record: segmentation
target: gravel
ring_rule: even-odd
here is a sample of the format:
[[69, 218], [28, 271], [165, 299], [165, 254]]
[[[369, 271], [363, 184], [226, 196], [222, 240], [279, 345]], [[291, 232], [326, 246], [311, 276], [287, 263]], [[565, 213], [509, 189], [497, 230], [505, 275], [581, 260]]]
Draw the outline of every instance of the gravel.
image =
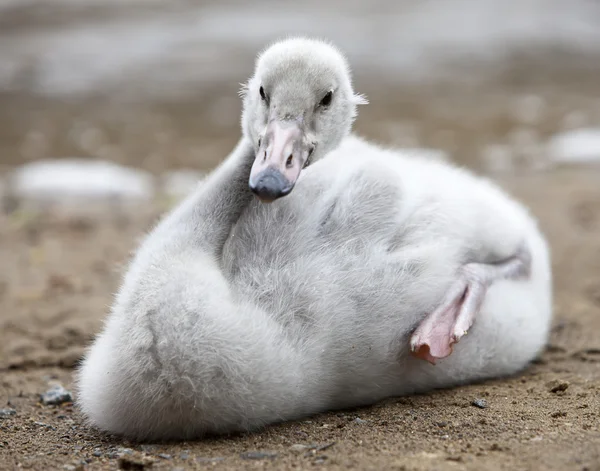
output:
[[41, 402], [45, 405], [59, 405], [68, 402], [73, 402], [73, 397], [71, 392], [66, 389], [61, 385], [56, 385], [44, 393], [40, 395]]
[[0, 409], [0, 418], [4, 419], [16, 415], [16, 410], [8, 408], [3, 408], [5, 409]]
[[488, 407], [487, 401], [485, 399], [479, 398], [475, 398], [471, 403], [471, 405], [481, 409], [484, 409]]
[[546, 385], [549, 391], [553, 393], [563, 392], [567, 390], [570, 384], [568, 381], [560, 380], [555, 380], [548, 382]]

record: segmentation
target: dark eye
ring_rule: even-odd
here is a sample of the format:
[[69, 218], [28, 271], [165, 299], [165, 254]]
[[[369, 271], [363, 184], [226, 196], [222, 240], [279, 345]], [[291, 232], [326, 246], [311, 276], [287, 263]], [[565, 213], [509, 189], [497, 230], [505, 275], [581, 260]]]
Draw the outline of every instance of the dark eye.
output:
[[263, 87], [261, 85], [259, 92], [262, 100], [267, 101], [267, 98]]
[[325, 107], [329, 106], [331, 104], [333, 96], [333, 92], [331, 91], [329, 91], [322, 99], [320, 103], [320, 106]]

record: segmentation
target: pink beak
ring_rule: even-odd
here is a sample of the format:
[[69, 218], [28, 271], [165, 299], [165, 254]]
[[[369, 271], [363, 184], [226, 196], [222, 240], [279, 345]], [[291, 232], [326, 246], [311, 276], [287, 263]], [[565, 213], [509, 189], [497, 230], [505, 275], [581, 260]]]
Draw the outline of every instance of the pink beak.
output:
[[249, 184], [251, 190], [264, 202], [271, 202], [291, 192], [309, 155], [308, 143], [301, 124], [296, 121], [283, 121], [275, 119], [270, 121], [250, 173]]

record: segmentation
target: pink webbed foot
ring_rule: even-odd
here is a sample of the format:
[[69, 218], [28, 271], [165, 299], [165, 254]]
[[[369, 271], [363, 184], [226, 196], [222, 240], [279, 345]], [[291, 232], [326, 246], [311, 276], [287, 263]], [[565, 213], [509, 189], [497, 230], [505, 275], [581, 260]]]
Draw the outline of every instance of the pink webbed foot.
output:
[[457, 279], [446, 294], [439, 306], [421, 322], [411, 337], [410, 346], [413, 355], [434, 364], [436, 360], [449, 356], [453, 350], [453, 345], [459, 341], [468, 332], [480, 310], [485, 298], [486, 291], [496, 280], [505, 279], [515, 279], [528, 276], [531, 264], [529, 252], [523, 248], [518, 254], [500, 262], [488, 264], [472, 263], [466, 264], [460, 271]]

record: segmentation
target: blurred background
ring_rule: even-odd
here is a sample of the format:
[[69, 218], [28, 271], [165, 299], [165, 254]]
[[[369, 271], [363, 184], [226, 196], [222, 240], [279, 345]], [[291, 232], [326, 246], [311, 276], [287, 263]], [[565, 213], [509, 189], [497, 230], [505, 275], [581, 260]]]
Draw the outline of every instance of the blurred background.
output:
[[[357, 90], [369, 97], [371, 105], [361, 108], [356, 130], [365, 136], [389, 144], [442, 150], [454, 159], [485, 172], [538, 171], [565, 160], [592, 160], [600, 155], [600, 138], [594, 129], [600, 122], [600, 3], [593, 0], [449, 0], [305, 1], [293, 4], [266, 0], [256, 2], [159, 0], [0, 0], [0, 164], [4, 174], [19, 164], [49, 158], [79, 158], [107, 160], [146, 170], [157, 176], [171, 169], [208, 169], [223, 158], [236, 142], [239, 132], [240, 101], [237, 96], [239, 85], [251, 74], [255, 54], [275, 39], [298, 34], [328, 38], [346, 52], [354, 72]], [[585, 133], [563, 133], [585, 129]]]
[[[0, 428], [11, 441], [0, 442], [0, 463], [3, 451], [12, 449], [14, 468], [58, 469], [53, 454], [69, 455], [74, 463], [97, 461], [115, 452], [89, 433], [73, 409], [42, 409], [36, 404], [49, 379], [72, 387], [72, 370], [101, 326], [132, 250], [155, 220], [230, 152], [239, 138], [240, 86], [251, 75], [256, 54], [274, 40], [293, 34], [328, 38], [346, 53], [354, 73], [356, 91], [367, 95], [371, 104], [360, 108], [355, 130], [368, 139], [458, 163], [492, 178], [530, 207], [551, 243], [555, 286], [555, 318], [550, 347], [527, 377], [518, 382], [476, 386], [493, 404], [493, 426], [466, 416], [467, 429], [476, 431], [483, 451], [510, 442], [510, 454], [488, 456], [500, 469], [507, 458], [527, 456], [533, 470], [543, 461], [543, 469], [573, 469], [583, 458], [598, 463], [590, 445], [599, 425], [585, 401], [600, 400], [598, 375], [600, 314], [600, 2], [596, 0], [304, 0], [299, 2], [211, 0], [0, 0], [0, 400], [7, 399], [12, 419]], [[432, 433], [424, 421], [419, 436], [411, 419], [406, 434], [391, 432], [410, 452], [430, 451]], [[530, 391], [546, 391], [545, 382], [559, 375], [571, 381], [572, 396], [550, 398]], [[564, 427], [549, 453], [541, 436], [554, 431], [569, 409], [569, 435]], [[381, 428], [373, 425], [365, 446], [373, 446], [372, 456], [388, 459], [377, 452]], [[84, 433], [75, 447], [64, 438], [80, 426]], [[447, 429], [445, 446], [462, 447], [460, 438]], [[340, 444], [335, 447], [355, 465], [359, 458]], [[451, 396], [436, 396], [446, 411], [453, 406]], [[449, 464], [441, 454], [440, 470]]]

